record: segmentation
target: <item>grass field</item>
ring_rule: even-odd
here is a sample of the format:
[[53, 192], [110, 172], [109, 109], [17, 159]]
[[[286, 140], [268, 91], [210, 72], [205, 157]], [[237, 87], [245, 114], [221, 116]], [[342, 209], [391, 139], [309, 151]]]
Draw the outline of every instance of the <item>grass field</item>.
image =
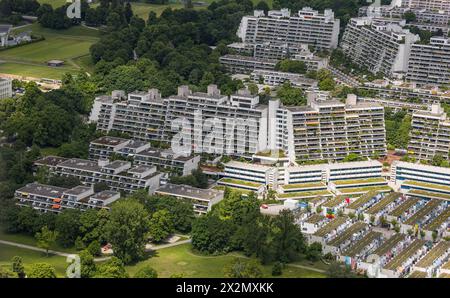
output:
[[[45, 40], [26, 45], [21, 46], [0, 52], [0, 60], [5, 61], [5, 63], [0, 64], [0, 73], [4, 73], [16, 75], [40, 78], [60, 79], [65, 72], [74, 73], [82, 69], [88, 71], [92, 71], [92, 67], [89, 63], [89, 49], [91, 45], [98, 41], [100, 35], [99, 31], [79, 26], [64, 30], [54, 30], [41, 27], [39, 24], [33, 24], [17, 30], [22, 31], [31, 30], [33, 34], [45, 36]], [[56, 68], [47, 66], [46, 62], [53, 59], [61, 60], [65, 61], [65, 66]]]
[[68, 265], [66, 262], [66, 258], [64, 257], [53, 255], [49, 255], [48, 257], [43, 253], [38, 252], [7, 245], [0, 244], [0, 266], [4, 266], [10, 268], [11, 260], [14, 256], [18, 256], [22, 257], [25, 268], [25, 272], [29, 268], [31, 264], [43, 262], [52, 265], [55, 269], [58, 277], [64, 277], [66, 276], [65, 272]]
[[48, 4], [52, 5], [53, 9], [54, 8], [60, 7], [66, 3], [66, 0], [39, 0], [37, 1], [41, 4]]
[[[196, 254], [191, 251], [190, 244], [181, 245], [156, 251], [155, 255], [149, 259], [138, 263], [136, 265], [127, 267], [128, 272], [132, 277], [143, 265], [148, 265], [154, 268], [158, 273], [158, 277], [169, 277], [173, 274], [181, 274], [185, 277], [200, 278], [207, 278], [205, 277], [218, 278], [223, 277], [223, 268], [232, 261], [239, 254], [231, 254], [220, 256], [204, 256]], [[307, 277], [316, 278], [325, 277], [324, 274], [296, 267], [286, 266], [281, 277]], [[263, 266], [263, 273], [265, 277], [271, 277], [271, 272], [272, 266]]]
[[[3, 227], [1, 225], [0, 228], [0, 240], [3, 240], [32, 246], [36, 246], [36, 241], [34, 237], [28, 235], [22, 234], [14, 234], [6, 233]], [[72, 248], [64, 248], [57, 244], [55, 244], [51, 249], [56, 251], [69, 253], [73, 253], [76, 251]]]

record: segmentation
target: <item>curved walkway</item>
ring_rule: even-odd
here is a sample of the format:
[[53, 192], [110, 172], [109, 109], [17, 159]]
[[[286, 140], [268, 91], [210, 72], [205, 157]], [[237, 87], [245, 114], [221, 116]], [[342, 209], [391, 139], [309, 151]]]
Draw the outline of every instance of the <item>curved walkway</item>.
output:
[[[14, 242], [2, 240], [0, 240], [0, 244], [8, 245], [13, 246], [20, 248], [27, 249], [40, 252], [47, 253], [47, 251], [44, 249], [37, 247], [29, 245]], [[49, 254], [58, 255], [58, 256], [67, 257], [71, 255], [75, 255], [75, 253], [66, 253], [53, 250], [48, 250]], [[99, 262], [104, 261], [110, 259], [110, 257], [103, 257], [99, 258], [95, 258], [94, 260], [95, 262]]]

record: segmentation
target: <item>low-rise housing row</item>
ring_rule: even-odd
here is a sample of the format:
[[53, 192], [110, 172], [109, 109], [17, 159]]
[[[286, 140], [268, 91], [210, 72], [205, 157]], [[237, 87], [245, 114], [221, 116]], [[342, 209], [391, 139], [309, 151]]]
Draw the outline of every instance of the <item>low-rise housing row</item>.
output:
[[108, 206], [121, 197], [119, 192], [107, 190], [95, 193], [91, 186], [77, 186], [69, 189], [50, 185], [46, 185], [34, 182], [26, 185], [16, 190], [15, 193], [16, 205], [23, 207], [29, 207], [44, 212], [51, 212], [58, 213], [68, 209], [78, 209], [82, 211], [90, 209], [110, 208]]

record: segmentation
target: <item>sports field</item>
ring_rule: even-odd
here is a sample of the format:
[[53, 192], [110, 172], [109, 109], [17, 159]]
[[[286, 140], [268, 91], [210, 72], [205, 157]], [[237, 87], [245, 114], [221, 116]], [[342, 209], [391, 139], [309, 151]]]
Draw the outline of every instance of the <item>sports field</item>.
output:
[[[100, 35], [99, 31], [79, 26], [64, 30], [54, 30], [41, 27], [39, 24], [33, 24], [19, 29], [16, 31], [24, 31], [31, 30], [33, 34], [44, 36], [45, 40], [40, 41], [10, 49], [2, 51], [0, 51], [0, 73], [4, 73], [29, 77], [41, 78], [60, 79], [65, 72], [74, 73], [83, 69], [89, 71], [88, 66], [89, 58], [89, 49], [91, 45], [98, 41]], [[46, 62], [53, 59], [66, 61], [64, 67], [47, 67]]]

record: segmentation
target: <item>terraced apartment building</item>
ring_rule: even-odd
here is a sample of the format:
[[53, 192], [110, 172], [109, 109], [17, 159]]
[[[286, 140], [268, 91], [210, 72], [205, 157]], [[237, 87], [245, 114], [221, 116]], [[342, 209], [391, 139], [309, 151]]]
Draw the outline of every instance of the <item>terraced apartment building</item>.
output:
[[412, 114], [412, 119], [410, 137], [408, 148], [410, 154], [419, 160], [431, 161], [435, 155], [440, 155], [446, 159], [449, 159], [450, 145], [450, 120], [445, 112], [439, 103], [436, 103], [432, 105], [430, 110], [426, 111], [418, 111]]
[[[115, 99], [108, 96], [101, 96], [96, 99], [90, 117], [90, 121], [97, 122], [97, 130], [107, 132], [113, 130], [128, 134], [134, 139], [145, 141], [162, 140], [170, 143], [174, 135], [180, 132], [180, 127], [184, 124], [189, 126], [189, 131], [194, 135], [191, 141], [194, 145], [192, 149], [196, 152], [220, 153], [227, 152], [231, 154], [242, 155], [255, 153], [265, 147], [267, 115], [267, 106], [259, 104], [259, 96], [250, 94], [247, 90], [241, 90], [229, 97], [222, 94], [216, 85], [209, 85], [206, 92], [192, 92], [188, 86], [179, 86], [177, 95], [162, 99], [158, 90], [152, 89], [147, 92], [131, 92], [126, 99]], [[223, 128], [221, 133], [215, 133], [213, 138], [208, 137], [213, 126], [220, 123]], [[229, 129], [225, 129], [228, 120], [230, 124]]]
[[328, 8], [321, 13], [308, 7], [305, 7], [292, 15], [289, 9], [274, 10], [268, 11], [267, 15], [262, 10], [255, 10], [253, 16], [244, 16], [241, 21], [237, 34], [243, 42], [248, 43], [277, 42], [285, 42], [291, 44], [306, 44], [311, 45], [318, 49], [333, 49], [337, 47], [340, 21], [334, 16], [334, 12]]
[[349, 96], [345, 103], [337, 100], [328, 100], [322, 101], [310, 100], [308, 106], [290, 107], [282, 107], [278, 101], [270, 101], [269, 106], [269, 118], [274, 120], [269, 123], [269, 148], [280, 148], [289, 154], [290, 158], [300, 161], [309, 160], [320, 160], [339, 161], [344, 159], [348, 154], [353, 153], [366, 157], [377, 156], [382, 156], [386, 154], [384, 114], [384, 108], [380, 105], [372, 103], [358, 103], [355, 96]]
[[[148, 141], [156, 140], [170, 142], [175, 134], [180, 132], [180, 126], [171, 126], [175, 121], [186, 121], [189, 125], [186, 133], [191, 134], [193, 145], [191, 149], [194, 153], [204, 152], [248, 157], [254, 154], [268, 149], [272, 150], [281, 149], [292, 160], [323, 159], [331, 161], [342, 160], [350, 153], [355, 153], [366, 157], [386, 155], [384, 119], [384, 108], [380, 105], [369, 103], [358, 103], [355, 96], [350, 96], [346, 103], [335, 100], [310, 100], [308, 105], [299, 107], [283, 106], [279, 100], [271, 100], [268, 106], [260, 104], [258, 95], [252, 95], [246, 90], [241, 90], [229, 97], [221, 94], [216, 85], [209, 85], [207, 93], [197, 92], [192, 93], [187, 86], [180, 86], [177, 95], [162, 99], [158, 96], [150, 96], [135, 92], [129, 95], [128, 99], [116, 101], [108, 97], [98, 97], [90, 116], [91, 122], [97, 120], [97, 129], [104, 132], [113, 130], [129, 134], [134, 139]], [[219, 132], [211, 130], [215, 123], [216, 120], [224, 129]], [[141, 94], [141, 102], [135, 99], [137, 94]], [[155, 90], [150, 90], [149, 94], [158, 94]]]
[[432, 37], [429, 44], [413, 44], [411, 50], [408, 66], [407, 80], [423, 85], [428, 84], [443, 85], [450, 84], [450, 38], [438, 37]]
[[406, 73], [412, 44], [420, 39], [418, 36], [409, 32], [409, 30], [402, 29], [406, 22], [401, 20], [397, 21], [386, 19], [367, 17], [351, 18], [346, 28], [342, 38], [341, 47], [346, 56], [356, 64], [375, 74], [380, 73], [389, 76], [396, 74]]

